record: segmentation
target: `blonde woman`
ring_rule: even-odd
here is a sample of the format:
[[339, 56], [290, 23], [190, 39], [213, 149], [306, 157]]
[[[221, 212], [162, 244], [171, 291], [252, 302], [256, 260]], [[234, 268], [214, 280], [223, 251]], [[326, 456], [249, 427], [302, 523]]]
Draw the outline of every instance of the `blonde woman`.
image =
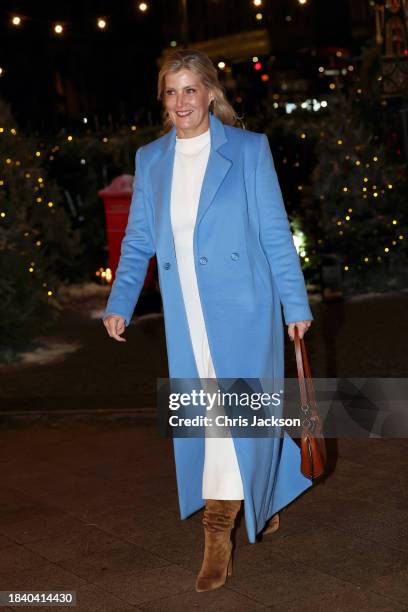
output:
[[[149, 258], [156, 253], [163, 304], [170, 378], [191, 379], [242, 378], [247, 379], [284, 378], [284, 331], [282, 314], [292, 340], [296, 325], [301, 338], [313, 321], [299, 259], [295, 247], [266, 135], [235, 127], [238, 117], [226, 98], [211, 60], [203, 53], [188, 49], [175, 52], [166, 59], [158, 76], [158, 98], [163, 102], [165, 134], [137, 151], [134, 191], [120, 260], [104, 316], [104, 324], [111, 338], [123, 343], [123, 332], [130, 321], [143, 284]], [[310, 486], [311, 482], [301, 474], [299, 450], [291, 437], [255, 438], [229, 437], [173, 438], [181, 519], [205, 506], [203, 522], [205, 537], [204, 560], [195, 585], [198, 592], [222, 587], [231, 571], [232, 549], [230, 535], [243, 500], [248, 538], [251, 543], [262, 529], [273, 531], [278, 527], [280, 510]]]

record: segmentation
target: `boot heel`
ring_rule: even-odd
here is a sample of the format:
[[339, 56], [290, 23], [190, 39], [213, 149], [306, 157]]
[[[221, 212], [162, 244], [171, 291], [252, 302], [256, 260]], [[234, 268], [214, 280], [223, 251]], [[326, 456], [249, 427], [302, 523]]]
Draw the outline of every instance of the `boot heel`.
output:
[[233, 565], [232, 552], [229, 561], [227, 568], [227, 576], [232, 576], [233, 570]]

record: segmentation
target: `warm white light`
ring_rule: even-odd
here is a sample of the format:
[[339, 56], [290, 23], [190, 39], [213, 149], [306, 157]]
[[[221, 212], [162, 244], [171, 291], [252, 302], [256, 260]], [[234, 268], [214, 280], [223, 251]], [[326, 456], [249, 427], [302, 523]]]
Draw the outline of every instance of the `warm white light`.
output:
[[308, 3], [306, 2], [309, 0], [298, 0], [298, 2], [300, 5], [304, 5]]
[[56, 24], [54, 27], [54, 32], [57, 34], [62, 34], [63, 32], [63, 26], [60, 24]]
[[225, 62], [221, 61], [219, 62], [218, 63], [218, 68], [222, 70], [226, 67], [226, 66]]
[[170, 46], [172, 47], [176, 47], [177, 45], [177, 41], [173, 40], [170, 42]]
[[320, 103], [323, 108], [327, 107], [327, 102], [326, 100], [322, 100], [321, 103]]
[[253, 0], [253, 1], [254, 6], [258, 6], [257, 7], [262, 5], [262, 0]]
[[258, 21], [262, 20], [263, 16], [262, 13], [257, 13], [256, 16], [255, 16]]
[[105, 19], [101, 18], [100, 17], [97, 21], [97, 25], [99, 29], [105, 29], [107, 25], [107, 23]]
[[3, 73], [3, 69], [4, 68], [0, 67], [0, 77]]
[[14, 26], [20, 26], [21, 24], [21, 18], [18, 16], [13, 16], [11, 21]]
[[140, 3], [138, 7], [141, 12], [145, 12], [146, 11], [148, 7], [147, 3], [143, 2], [141, 3]]
[[293, 235], [293, 240], [296, 250], [299, 254], [301, 250], [305, 256], [306, 252], [303, 249], [303, 248], [305, 241], [305, 237], [302, 231], [295, 231]]
[[254, 63], [257, 63], [259, 60], [258, 56], [254, 56], [252, 59], [253, 64]]

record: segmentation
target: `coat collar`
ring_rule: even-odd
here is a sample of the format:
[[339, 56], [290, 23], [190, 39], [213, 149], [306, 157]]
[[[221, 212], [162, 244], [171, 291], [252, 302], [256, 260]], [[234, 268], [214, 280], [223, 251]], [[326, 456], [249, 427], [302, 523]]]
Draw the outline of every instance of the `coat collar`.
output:
[[[211, 141], [211, 149], [217, 150], [228, 141], [227, 140], [224, 125], [211, 111], [209, 114], [209, 122]], [[173, 125], [169, 132], [162, 137], [164, 153], [170, 153], [175, 146], [176, 140], [176, 127]]]
[[[171, 189], [175, 151], [176, 135], [176, 130], [174, 125], [169, 132], [162, 137], [162, 153], [152, 169], [152, 183], [156, 194], [155, 205], [158, 243], [170, 254], [169, 247], [175, 255], [171, 224], [170, 206], [171, 202]], [[201, 190], [194, 232], [194, 250], [197, 251], [196, 236], [201, 221], [214, 201], [217, 192], [232, 165], [232, 161], [219, 152], [220, 147], [228, 142], [224, 124], [210, 112], [210, 125], [211, 147]]]

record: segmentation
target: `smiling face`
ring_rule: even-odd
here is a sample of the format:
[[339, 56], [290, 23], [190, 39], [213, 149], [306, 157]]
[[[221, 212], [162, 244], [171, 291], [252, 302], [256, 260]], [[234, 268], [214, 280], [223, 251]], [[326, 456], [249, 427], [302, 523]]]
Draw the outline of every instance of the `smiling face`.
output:
[[197, 136], [206, 131], [209, 127], [209, 105], [213, 97], [212, 92], [203, 85], [198, 75], [187, 69], [182, 69], [176, 72], [170, 72], [166, 74], [163, 101], [166, 109], [173, 124], [175, 125], [177, 137], [182, 138], [187, 138]]

